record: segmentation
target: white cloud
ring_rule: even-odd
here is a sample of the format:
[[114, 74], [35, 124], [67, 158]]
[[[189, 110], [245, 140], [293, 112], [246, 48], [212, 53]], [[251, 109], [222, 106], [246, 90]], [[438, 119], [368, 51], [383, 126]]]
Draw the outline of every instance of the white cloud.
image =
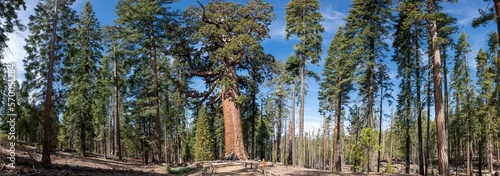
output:
[[269, 26], [270, 30], [269, 34], [271, 38], [271, 40], [285, 40], [286, 34], [286, 30], [285, 32], [286, 26], [286, 22], [282, 20], [276, 19], [278, 20], [273, 21], [271, 25]]
[[[16, 68], [18, 82], [24, 80], [24, 76], [25, 72], [23, 65], [22, 59], [26, 57], [26, 53], [24, 49], [25, 42], [25, 38], [29, 36], [29, 30], [27, 29], [24, 31], [16, 31], [15, 33], [7, 34], [10, 40], [6, 42], [8, 47], [2, 54], [4, 58], [3, 62], [8, 63], [16, 63]], [[19, 11], [18, 16], [22, 24], [27, 25], [29, 21], [29, 16], [34, 14], [34, 8], [36, 4], [36, 1], [27, 1], [26, 4], [26, 11]]]
[[335, 10], [331, 7], [333, 6], [328, 6], [325, 8], [320, 10], [320, 12], [322, 15], [324, 19], [324, 20], [322, 23], [323, 27], [325, 28], [325, 32], [329, 33], [337, 30], [339, 26], [344, 24], [346, 22], [343, 20], [346, 16], [347, 15], [343, 13]]

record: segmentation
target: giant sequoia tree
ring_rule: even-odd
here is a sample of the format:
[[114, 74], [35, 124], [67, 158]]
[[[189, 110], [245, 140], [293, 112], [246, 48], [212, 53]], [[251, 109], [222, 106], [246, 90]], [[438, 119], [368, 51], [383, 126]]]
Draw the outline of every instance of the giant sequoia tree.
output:
[[45, 109], [44, 124], [44, 133], [42, 159], [42, 163], [46, 164], [50, 164], [50, 151], [54, 145], [55, 136], [53, 132], [56, 126], [55, 119], [60, 109], [53, 110], [53, 105], [60, 108], [64, 103], [61, 96], [62, 91], [61, 87], [53, 87], [54, 82], [61, 82], [61, 74], [54, 74], [60, 72], [63, 60], [68, 57], [71, 52], [71, 38], [73, 33], [73, 27], [76, 21], [75, 11], [70, 7], [75, 0], [43, 0], [38, 3], [35, 8], [35, 14], [30, 17], [30, 21], [28, 27], [31, 33], [26, 40], [25, 49], [27, 53], [27, 57], [23, 59], [26, 72], [25, 76], [27, 85], [28, 92], [35, 90], [41, 90], [41, 93], [38, 91], [32, 95], [34, 99], [42, 101]]
[[322, 14], [318, 12], [319, 8], [319, 0], [290, 0], [286, 8], [286, 39], [288, 40], [292, 35], [296, 35], [300, 41], [295, 46], [295, 51], [300, 63], [299, 67], [300, 81], [300, 92], [299, 123], [299, 145], [298, 149], [299, 153], [298, 162], [298, 166], [304, 166], [305, 154], [305, 150], [303, 142], [304, 124], [304, 113], [305, 85], [306, 78], [304, 77], [309, 74], [306, 65], [307, 63], [316, 64], [318, 63], [322, 52], [321, 46], [322, 40], [321, 32], [325, 31], [320, 23], [323, 19]]
[[[260, 0], [252, 0], [245, 5], [217, 0], [213, 0], [205, 5], [200, 4], [201, 7], [190, 6], [185, 12], [184, 19], [187, 23], [186, 29], [180, 29], [189, 32], [189, 39], [191, 44], [201, 43], [201, 48], [197, 51], [193, 51], [193, 48], [180, 49], [179, 53], [182, 57], [188, 63], [191, 76], [202, 77], [209, 89], [203, 92], [191, 91], [187, 92], [190, 97], [199, 98], [204, 101], [211, 95], [215, 93], [216, 87], [221, 93], [214, 101], [222, 100], [222, 105], [224, 120], [225, 151], [226, 157], [247, 160], [248, 158], [243, 140], [240, 110], [240, 90], [239, 83], [242, 81], [237, 70], [247, 70], [253, 65], [257, 65], [266, 66], [275, 59], [271, 56], [265, 54], [263, 48], [260, 44], [264, 39], [269, 37], [268, 33], [269, 29], [268, 27], [274, 18], [273, 10], [271, 5]], [[261, 70], [266, 67], [260, 67]], [[182, 41], [180, 47], [182, 47]]]

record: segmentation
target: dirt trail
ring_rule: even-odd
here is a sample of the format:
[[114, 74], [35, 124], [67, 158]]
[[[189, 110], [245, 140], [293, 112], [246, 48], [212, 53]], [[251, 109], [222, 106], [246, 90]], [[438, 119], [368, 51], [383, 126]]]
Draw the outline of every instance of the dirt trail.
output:
[[238, 163], [214, 163], [213, 166], [215, 169], [215, 175], [238, 175], [255, 175], [255, 174], [249, 171], [240, 164]]

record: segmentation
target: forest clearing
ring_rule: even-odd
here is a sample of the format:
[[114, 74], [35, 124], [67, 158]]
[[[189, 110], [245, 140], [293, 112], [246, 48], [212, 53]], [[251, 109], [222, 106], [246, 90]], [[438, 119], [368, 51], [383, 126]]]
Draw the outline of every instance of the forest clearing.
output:
[[0, 174], [21, 175], [381, 175], [500, 175], [500, 0], [197, 0], [0, 0], [0, 137], [1, 149]]

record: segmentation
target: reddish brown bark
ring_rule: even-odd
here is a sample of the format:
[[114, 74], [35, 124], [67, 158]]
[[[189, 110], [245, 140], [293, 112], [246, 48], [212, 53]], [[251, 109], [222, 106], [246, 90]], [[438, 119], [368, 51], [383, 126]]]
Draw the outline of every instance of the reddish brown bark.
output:
[[[225, 134], [225, 150], [226, 156], [234, 155], [236, 158], [233, 159], [248, 160], [247, 154], [245, 150], [242, 131], [240, 107], [235, 103], [239, 96], [239, 90], [236, 84], [237, 82], [236, 68], [234, 66], [229, 68], [229, 70], [226, 75], [233, 83], [232, 87], [222, 86], [222, 104], [224, 120]], [[230, 157], [225, 159], [231, 159]]]
[[55, 49], [57, 35], [56, 30], [57, 32], [58, 10], [58, 0], [55, 0], [52, 28], [52, 32], [50, 44], [49, 55], [49, 59], [47, 77], [47, 86], [45, 102], [44, 131], [44, 135], [42, 153], [42, 158], [41, 160], [42, 164], [48, 165], [51, 164], [50, 151], [52, 147], [52, 125], [53, 121], [52, 112], [52, 103], [53, 85], [52, 87], [55, 53]]
[[[441, 65], [440, 52], [437, 41], [437, 23], [435, 17], [432, 17], [429, 21], [429, 32], [430, 38], [431, 52], [433, 59], [433, 73], [434, 91], [435, 109], [436, 129], [437, 133], [438, 153], [438, 157], [439, 175], [448, 175], [448, 159], [447, 152], [448, 152], [446, 128], [444, 120], [443, 104], [442, 91], [442, 85]], [[428, 0], [428, 12], [431, 16], [435, 14], [435, 0]]]

